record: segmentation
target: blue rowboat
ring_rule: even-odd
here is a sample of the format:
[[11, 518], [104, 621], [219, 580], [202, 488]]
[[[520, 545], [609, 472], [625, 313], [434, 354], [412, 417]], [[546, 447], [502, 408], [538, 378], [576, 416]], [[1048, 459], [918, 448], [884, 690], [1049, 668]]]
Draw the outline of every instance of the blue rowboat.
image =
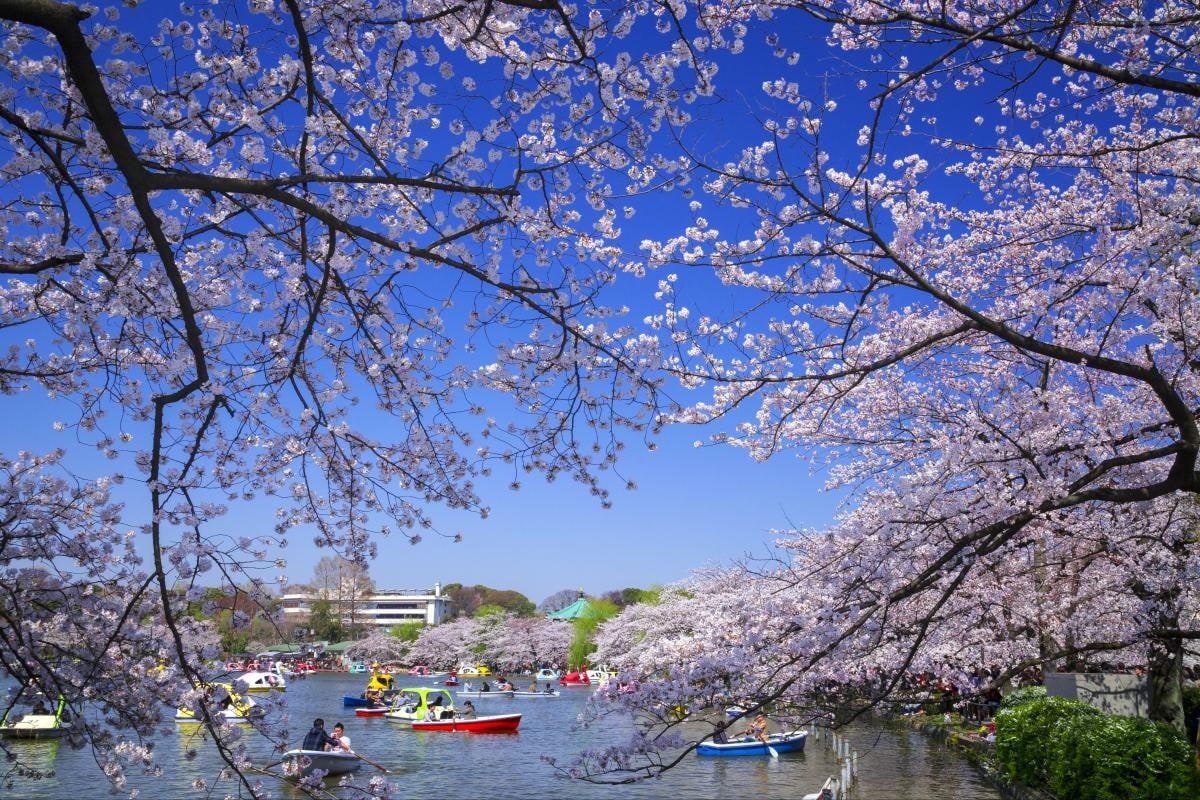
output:
[[802, 752], [807, 735], [805, 730], [794, 731], [771, 734], [766, 742], [750, 737], [742, 737], [722, 743], [710, 741], [701, 742], [696, 749], [697, 755], [716, 756], [771, 756], [770, 749], [774, 749], [776, 753], [793, 752]]

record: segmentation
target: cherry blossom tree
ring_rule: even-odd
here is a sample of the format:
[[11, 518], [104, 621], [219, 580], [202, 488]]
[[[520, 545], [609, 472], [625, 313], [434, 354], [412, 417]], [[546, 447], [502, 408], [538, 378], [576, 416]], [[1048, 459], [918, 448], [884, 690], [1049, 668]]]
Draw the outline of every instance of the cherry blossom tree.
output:
[[385, 630], [377, 628], [372, 628], [365, 637], [355, 642], [346, 649], [346, 654], [364, 661], [377, 662], [401, 662], [407, 657], [408, 651], [407, 643], [391, 635]]
[[[0, 0], [3, 168], [0, 390], [14, 419], [33, 404], [57, 414], [62, 449], [4, 452], [6, 520], [0, 541], [6, 596], [3, 665], [15, 680], [63, 691], [73, 708], [118, 698], [130, 708], [107, 718], [117, 738], [155, 737], [172, 724], [162, 708], [208, 702], [210, 639], [179, 616], [183, 603], [199, 599], [205, 579], [265, 590], [285, 564], [272, 560], [296, 530], [343, 557], [365, 563], [389, 534], [415, 542], [434, 526], [433, 506], [488, 513], [477, 486], [497, 467], [515, 489], [528, 472], [581, 481], [604, 505], [610, 501], [600, 474], [613, 466], [625, 435], [644, 437], [656, 406], [654, 337], [638, 337], [599, 296], [622, 267], [607, 175], [642, 163], [649, 129], [672, 113], [669, 97], [650, 87], [675, 81], [669, 48], [654, 75], [601, 46], [643, 10], [604, 12], [519, 0], [464, 5], [435, 0], [401, 3], [249, 0], [151, 10], [132, 1], [83, 7], [53, 0]], [[233, 505], [253, 503], [277, 508], [274, 531], [237, 531], [222, 520]], [[232, 734], [206, 714], [245, 793], [261, 793]], [[105, 760], [116, 752], [115, 740], [87, 730]], [[29, 581], [29, 562], [46, 572]]]
[[[674, 130], [691, 161], [684, 198], [693, 220], [676, 235], [646, 239], [643, 250], [659, 270], [663, 310], [649, 321], [675, 345], [669, 365], [684, 387], [709, 393], [674, 416], [675, 421], [727, 423], [717, 441], [744, 447], [756, 460], [796, 451], [828, 463], [828, 488], [848, 492], [845, 511], [831, 530], [786, 533], [781, 543], [795, 560], [747, 582], [746, 605], [759, 594], [818, 596], [822, 603], [770, 609], [792, 620], [770, 631], [765, 620], [747, 630], [764, 640], [753, 657], [777, 672], [756, 699], [771, 702], [848, 679], [855, 662], [880, 667], [884, 697], [907, 670], [1003, 652], [1007, 676], [1029, 664], [1056, 665], [1132, 655], [1151, 669], [1152, 716], [1182, 727], [1179, 666], [1196, 631], [1198, 399], [1196, 242], [1200, 205], [1192, 174], [1197, 155], [1195, 17], [1184, 4], [822, 2], [738, 4], [738, 20], [704, 3], [689, 6], [697, 33], [686, 41], [735, 55], [759, 36], [775, 54], [747, 115], [759, 132], [715, 144], [695, 125]], [[812, 81], [809, 31], [820, 30], [849, 82]], [[699, 267], [709, 271], [735, 300], [729, 312], [697, 289]], [[687, 689], [682, 682], [668, 702], [683, 704], [714, 686]], [[729, 662], [745, 668], [742, 649], [732, 647]], [[647, 704], [666, 700], [647, 689]]]
[[[3, 665], [17, 681], [61, 689], [74, 706], [120, 696], [132, 709], [87, 736], [110, 762], [162, 729], [164, 705], [192, 705], [213, 728], [242, 788], [256, 794], [238, 739], [206, 713], [210, 632], [180, 617], [206, 577], [266, 589], [274, 553], [297, 529], [343, 557], [366, 562], [389, 534], [414, 540], [435, 527], [432, 506], [488, 513], [478, 487], [498, 463], [515, 488], [529, 471], [581, 481], [607, 504], [603, 474], [625, 443], [667, 422], [728, 422], [726, 441], [761, 459], [792, 450], [827, 458], [829, 485], [852, 495], [832, 531], [792, 533], [779, 568], [719, 579], [731, 640], [693, 660], [684, 637], [675, 643], [676, 671], [620, 701], [648, 708], [714, 699], [737, 669], [754, 677], [735, 688], [757, 702], [809, 702], [864, 662], [883, 670], [880, 698], [906, 668], [947, 657], [963, 635], [978, 646], [1010, 647], [1008, 665], [1138, 650], [1153, 668], [1156, 714], [1169, 718], [1185, 643], [1195, 639], [1196, 348], [1195, 21], [1184, 3], [917, 3], [851, 0], [596, 4], [228, 0], [155, 21], [110, 2], [94, 10], [48, 0], [0, 0], [3, 168], [0, 392], [10, 407], [47, 402], [60, 419], [61, 446], [1, 453], [7, 513], [1, 539], [5, 583]], [[630, 294], [616, 279], [659, 272], [658, 303], [642, 331], [621, 317]], [[233, 505], [266, 502], [278, 508], [274, 532], [231, 533], [222, 520]], [[619, 221], [649, 205], [656, 211], [640, 257], [621, 247]], [[710, 393], [658, 416], [663, 363], [685, 392]], [[824, 77], [820, 36], [836, 59], [837, 83]]]
[[499, 612], [471, 618], [460, 617], [441, 625], [425, 628], [411, 645], [406, 656], [411, 663], [419, 663], [442, 669], [451, 669], [464, 662], [485, 664], [493, 669], [507, 672], [545, 663], [563, 663], [573, 635], [573, 626], [540, 618], [521, 617], [510, 613]]
[[491, 639], [490, 646], [485, 656], [489, 664], [494, 664], [496, 668], [509, 672], [527, 668], [535, 669], [545, 665], [565, 664], [574, 633], [572, 625], [539, 617], [519, 617], [510, 615]]
[[463, 661], [474, 657], [471, 647], [474, 643], [474, 620], [470, 618], [455, 618], [454, 620], [422, 629], [416, 640], [409, 645], [407, 659], [414, 665], [419, 664], [438, 669], [454, 669]]

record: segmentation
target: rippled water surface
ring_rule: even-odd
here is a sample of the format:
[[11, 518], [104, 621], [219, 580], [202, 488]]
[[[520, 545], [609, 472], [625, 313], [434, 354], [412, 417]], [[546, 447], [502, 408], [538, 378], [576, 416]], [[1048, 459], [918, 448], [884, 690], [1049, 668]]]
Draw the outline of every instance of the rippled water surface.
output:
[[[777, 759], [754, 757], [701, 757], [691, 754], [661, 778], [637, 785], [601, 786], [560, 779], [542, 757], [547, 755], [567, 763], [577, 751], [619, 739], [621, 722], [614, 721], [580, 730], [575, 722], [591, 691], [567, 688], [558, 699], [479, 700], [480, 714], [520, 711], [524, 714], [518, 734], [480, 735], [443, 732], [415, 732], [381, 718], [359, 718], [341, 705], [343, 694], [357, 694], [365, 682], [363, 675], [324, 673], [291, 682], [283, 698], [298, 741], [316, 716], [324, 717], [327, 728], [343, 720], [355, 750], [390, 771], [383, 776], [399, 788], [398, 796], [444, 800], [498, 798], [507, 800], [553, 798], [738, 798], [795, 800], [819, 789], [824, 780], [840, 771], [835, 757], [821, 742], [810, 741], [805, 753], [784, 753]], [[859, 757], [859, 779], [854, 796], [866, 800], [997, 800], [1001, 797], [963, 757], [920, 735], [860, 724], [845, 733]], [[214, 779], [220, 764], [211, 743], [198, 736], [195, 724], [180, 724], [174, 735], [156, 743], [155, 750], [166, 774], [162, 778], [132, 777], [128, 788], [136, 788], [141, 798], [201, 797], [191, 787], [196, 778]], [[55, 775], [51, 779], [17, 784], [11, 796], [52, 800], [106, 796], [103, 778], [89, 751], [75, 751], [57, 742], [13, 743], [29, 758]], [[283, 780], [266, 778], [275, 796], [298, 799], [302, 794]], [[267, 742], [251, 743], [262, 765], [274, 760]], [[214, 797], [237, 791], [236, 785], [216, 783]], [[366, 765], [354, 775], [358, 780], [383, 773]], [[200, 754], [190, 762], [182, 756], [194, 747]]]

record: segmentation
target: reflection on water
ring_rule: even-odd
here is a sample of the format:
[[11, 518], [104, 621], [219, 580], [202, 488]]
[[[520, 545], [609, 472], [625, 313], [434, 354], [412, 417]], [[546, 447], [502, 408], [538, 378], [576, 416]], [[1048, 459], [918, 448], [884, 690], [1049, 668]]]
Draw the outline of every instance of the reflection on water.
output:
[[[825, 779], [840, 772], [835, 756], [820, 742], [810, 741], [805, 753], [784, 753], [778, 758], [689, 756], [660, 779], [637, 785], [607, 786], [565, 781], [541, 760], [546, 754], [568, 763], [580, 750], [616, 741], [622, 733], [610, 724], [578, 730], [574, 722], [591, 691], [571, 688], [553, 700], [488, 699], [481, 713], [522, 712], [524, 716], [518, 734], [502, 736], [441, 732], [415, 732], [383, 718], [361, 718], [341, 706], [342, 694], [357, 694], [363, 681], [360, 675], [322, 674], [291, 684], [281, 697], [297, 744], [314, 717], [324, 717], [328, 728], [342, 720], [357, 751], [388, 770], [387, 778], [403, 797], [437, 797], [441, 800], [502, 796], [507, 800], [541, 800], [552, 797], [623, 799], [739, 797], [758, 800], [793, 799], [818, 790]], [[914, 732], [886, 729], [861, 721], [844, 732], [859, 755], [859, 782], [854, 796], [868, 800], [997, 800], [1001, 797], [961, 756]], [[216, 789], [215, 796], [238, 791], [233, 782], [215, 782], [222, 764], [199, 724], [182, 723], [154, 749], [166, 775], [160, 780], [131, 775], [128, 788], [137, 787], [142, 798], [176, 798], [194, 795], [193, 780], [204, 777]], [[57, 742], [13, 742], [56, 774], [43, 781], [17, 780], [14, 796], [41, 800], [103, 796], [104, 780], [89, 751], [76, 751]], [[278, 759], [270, 744], [246, 727], [247, 746], [260, 766]], [[273, 796], [297, 800], [305, 795], [283, 780], [266, 778]], [[378, 769], [366, 764], [354, 776], [362, 781], [379, 774]], [[337, 778], [326, 786], [338, 793]]]
[[56, 766], [60, 743], [58, 739], [7, 739], [2, 742], [9, 757], [4, 759], [4, 767], [0, 772], [4, 786], [18, 786], [33, 780], [52, 780]]

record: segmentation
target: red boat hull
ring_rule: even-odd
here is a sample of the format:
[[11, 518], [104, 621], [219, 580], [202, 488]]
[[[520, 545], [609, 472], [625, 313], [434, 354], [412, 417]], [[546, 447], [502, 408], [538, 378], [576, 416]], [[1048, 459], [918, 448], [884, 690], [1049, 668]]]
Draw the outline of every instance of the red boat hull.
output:
[[522, 715], [518, 713], [512, 714], [495, 715], [472, 718], [454, 718], [432, 721], [413, 721], [412, 730], [434, 730], [472, 732], [513, 732], [517, 731]]
[[382, 707], [372, 708], [356, 708], [355, 711], [356, 716], [365, 717], [381, 717], [390, 709], [383, 705]]
[[562, 676], [559, 680], [560, 685], [567, 686], [590, 686], [591, 683], [586, 672], [569, 672]]

